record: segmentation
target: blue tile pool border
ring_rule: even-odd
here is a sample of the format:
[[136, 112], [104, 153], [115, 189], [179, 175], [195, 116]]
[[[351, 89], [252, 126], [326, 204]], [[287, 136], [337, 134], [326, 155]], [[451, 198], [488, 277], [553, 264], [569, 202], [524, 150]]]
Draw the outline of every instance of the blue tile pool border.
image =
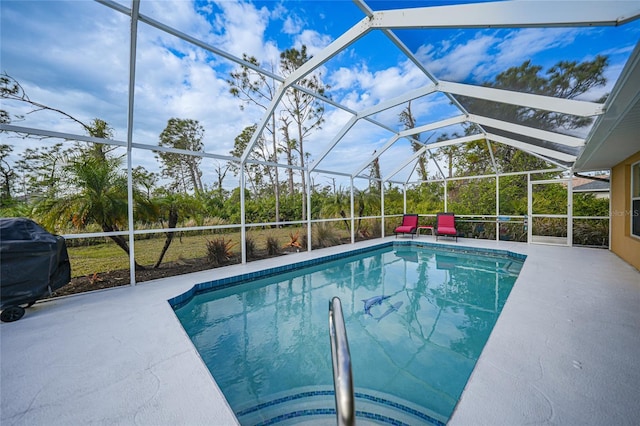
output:
[[391, 246], [396, 247], [410, 247], [436, 249], [441, 251], [465, 254], [506, 257], [522, 261], [526, 260], [526, 255], [505, 250], [480, 248], [461, 246], [454, 246], [443, 244], [412, 241], [390, 241], [376, 245], [347, 251], [303, 261], [266, 269], [258, 271], [200, 283], [195, 285], [187, 291], [168, 300], [171, 307], [175, 310], [186, 304], [197, 294], [226, 288], [307, 267], [315, 266], [323, 263], [358, 255], [384, 248]]

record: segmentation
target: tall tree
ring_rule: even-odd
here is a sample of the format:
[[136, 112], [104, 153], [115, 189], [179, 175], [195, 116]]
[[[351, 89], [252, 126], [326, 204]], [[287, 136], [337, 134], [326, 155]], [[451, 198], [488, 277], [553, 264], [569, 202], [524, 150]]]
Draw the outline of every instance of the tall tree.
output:
[[223, 163], [215, 160], [213, 170], [216, 175], [216, 188], [217, 194], [219, 198], [224, 198], [224, 192], [223, 183], [228, 171], [230, 170], [230, 165], [227, 163]]
[[132, 177], [135, 185], [141, 188], [144, 188], [145, 196], [150, 199], [159, 179], [156, 173], [147, 171], [143, 166], [137, 166], [132, 169]]
[[[544, 72], [542, 66], [534, 65], [528, 60], [497, 75], [493, 81], [484, 82], [483, 86], [561, 98], [573, 99], [587, 95], [590, 90], [606, 85], [605, 71], [608, 64], [608, 58], [604, 56], [596, 56], [593, 60], [581, 62], [561, 61]], [[545, 130], [561, 132], [566, 132], [588, 126], [593, 119], [537, 109], [488, 101], [476, 98], [458, 96], [458, 100], [470, 112], [505, 121]], [[491, 171], [491, 162], [489, 150], [485, 142], [472, 142], [463, 147], [448, 147], [440, 150], [440, 155], [450, 158], [452, 154], [460, 155], [453, 165], [458, 175], [483, 174]], [[531, 170], [548, 168], [548, 162], [509, 146], [491, 143], [493, 154], [500, 172], [509, 172], [519, 170]], [[519, 135], [519, 139], [535, 144], [540, 144], [545, 142]], [[491, 132], [509, 137], [514, 136], [500, 129], [488, 128]], [[465, 129], [466, 134], [471, 134], [472, 127]], [[603, 102], [604, 97], [595, 101]]]
[[[494, 82], [486, 82], [485, 86], [503, 89], [569, 99], [574, 99], [584, 95], [594, 88], [604, 86], [607, 80], [604, 74], [609, 62], [607, 57], [599, 55], [591, 61], [585, 61], [581, 63], [574, 61], [561, 61], [547, 70], [543, 75], [541, 66], [532, 64], [530, 60], [525, 61], [522, 65], [510, 68], [496, 76]], [[466, 98], [465, 105], [469, 104], [472, 111], [479, 111], [492, 117], [547, 130], [577, 129], [586, 126], [594, 120], [589, 117], [580, 117], [548, 111], [503, 104], [499, 104], [477, 99]]]
[[6, 144], [0, 144], [0, 206], [1, 206], [11, 201], [12, 197], [12, 186], [16, 176], [16, 172], [7, 159], [13, 150], [13, 148]]
[[[18, 168], [24, 173], [25, 191], [43, 194], [43, 188], [48, 196], [55, 196], [55, 191], [62, 187], [61, 182], [60, 166], [65, 163], [65, 159], [72, 151], [62, 149], [62, 144], [56, 144], [50, 148], [43, 147], [26, 150], [17, 164]], [[63, 116], [80, 125], [89, 136], [98, 138], [109, 139], [113, 137], [113, 129], [103, 120], [96, 118], [87, 123], [66, 112], [31, 99], [17, 80], [4, 72], [0, 77], [0, 98], [23, 103], [30, 105], [34, 109], [28, 114], [46, 110], [54, 112]], [[110, 145], [97, 143], [82, 143], [78, 142], [75, 147], [81, 155], [93, 157], [105, 162], [108, 154], [118, 148]], [[0, 121], [4, 123], [11, 122], [11, 115], [6, 111], [0, 109]], [[23, 135], [27, 137], [35, 137], [32, 135]]]
[[[290, 87], [286, 92], [281, 103], [292, 119], [295, 130], [296, 149], [301, 167], [301, 175], [302, 195], [306, 194], [305, 161], [306, 157], [304, 146], [306, 139], [315, 129], [319, 129], [324, 121], [324, 105], [313, 95]], [[308, 55], [306, 46], [302, 44], [301, 51], [294, 48], [285, 50], [280, 56], [280, 70], [286, 78], [313, 57]], [[329, 87], [323, 83], [319, 74], [313, 73], [295, 82], [299, 86], [308, 89], [323, 96]], [[302, 212], [303, 218], [306, 217], [306, 201], [303, 196]]]
[[[18, 82], [14, 78], [10, 76], [3, 72], [0, 76], [0, 98], [5, 99], [14, 99], [18, 97], [22, 90], [22, 88]], [[10, 123], [12, 120], [10, 113], [4, 109], [0, 109], [0, 123]]]
[[[280, 129], [283, 135], [283, 141], [281, 146], [289, 166], [293, 166], [296, 160], [295, 149], [297, 142], [294, 137], [292, 139], [290, 132], [291, 118], [285, 115], [283, 115], [280, 119], [282, 125]], [[287, 168], [287, 175], [288, 177], [287, 182], [289, 195], [293, 195], [295, 190], [294, 177], [294, 168]]]
[[[230, 74], [230, 79], [226, 81], [231, 87], [230, 92], [235, 96], [241, 99], [245, 105], [250, 103], [259, 107], [265, 111], [270, 105], [277, 91], [277, 82], [274, 80], [246, 65], [241, 65], [239, 70], [235, 71]], [[272, 113], [265, 127], [265, 131], [271, 135], [271, 154], [268, 160], [274, 163], [278, 163], [278, 156], [279, 152], [277, 136], [276, 114]], [[275, 221], [280, 222], [280, 194], [279, 175], [278, 168], [274, 166], [273, 170], [267, 168], [275, 196]], [[259, 67], [261, 63], [254, 57], [243, 54], [243, 59], [249, 63]], [[274, 72], [272, 64], [271, 71]], [[245, 106], [241, 105], [241, 110]]]
[[[405, 129], [412, 129], [416, 127], [416, 120], [411, 109], [411, 101], [409, 101], [406, 108], [399, 114], [399, 118], [402, 125], [403, 124]], [[427, 158], [425, 154], [422, 154], [418, 159], [418, 164], [420, 176], [421, 180], [427, 180], [428, 176], [427, 162]], [[420, 138], [420, 134], [415, 134], [411, 140], [411, 144], [413, 152], [417, 152], [424, 146], [417, 142]]]
[[[437, 159], [446, 161], [448, 172], [448, 178], [452, 177], [456, 174], [455, 172], [457, 165], [458, 160], [459, 162], [459, 157], [463, 151], [459, 145], [449, 145], [438, 149], [435, 155]], [[450, 136], [446, 132], [437, 138], [436, 142], [439, 142], [457, 138], [460, 136], [456, 133]]]
[[[109, 124], [103, 120], [96, 118], [94, 118], [89, 124], [85, 125], [85, 129], [90, 136], [103, 139], [112, 139], [114, 134], [113, 128], [109, 126]], [[101, 160], [106, 160], [108, 154], [117, 149], [117, 146], [95, 143], [85, 143], [84, 145], [80, 145], [79, 148], [82, 151], [83, 155], [91, 156]]]
[[[258, 163], [246, 163], [245, 168], [253, 193], [257, 195], [260, 193], [264, 185], [264, 176], [269, 174], [269, 167]], [[243, 129], [242, 133], [235, 138], [234, 143], [234, 149], [229, 153], [233, 156], [239, 157], [244, 152], [257, 128], [257, 125], [252, 125]], [[268, 161], [270, 155], [265, 146], [265, 140], [260, 136], [257, 140], [255, 145], [249, 156], [250, 159], [261, 161]], [[229, 169], [237, 176], [240, 171], [240, 165], [232, 160], [229, 164]]]
[[[77, 118], [61, 110], [41, 103], [33, 100], [29, 97], [20, 83], [15, 78], [3, 72], [0, 76], [0, 98], [25, 103], [30, 105], [34, 108], [30, 113], [46, 110], [58, 113], [62, 115], [83, 127], [86, 132], [91, 135], [92, 129], [91, 125], [83, 122]], [[0, 112], [0, 118], [1, 122], [10, 122], [11, 120], [10, 114], [6, 111], [2, 110]]]
[[[191, 155], [185, 155], [174, 153], [158, 151], [157, 155], [160, 159], [162, 163], [162, 174], [172, 180], [175, 188], [180, 191], [186, 193], [190, 190], [200, 192], [204, 189], [201, 179], [202, 173], [200, 169], [200, 164], [203, 157]], [[203, 143], [204, 129], [197, 120], [188, 119], [170, 118], [166, 127], [160, 135], [159, 146], [199, 152], [203, 152]]]
[[57, 143], [51, 146], [44, 146], [33, 148], [28, 148], [21, 154], [21, 158], [16, 163], [19, 170], [22, 176], [22, 181], [24, 185], [23, 189], [27, 197], [47, 197], [54, 198], [61, 195], [68, 183], [65, 170], [72, 153], [72, 149], [64, 149], [62, 143]]
[[379, 161], [379, 157], [377, 157], [371, 162], [370, 169], [370, 179], [369, 186], [370, 190], [376, 190], [379, 195], [382, 190], [381, 172], [380, 167]]

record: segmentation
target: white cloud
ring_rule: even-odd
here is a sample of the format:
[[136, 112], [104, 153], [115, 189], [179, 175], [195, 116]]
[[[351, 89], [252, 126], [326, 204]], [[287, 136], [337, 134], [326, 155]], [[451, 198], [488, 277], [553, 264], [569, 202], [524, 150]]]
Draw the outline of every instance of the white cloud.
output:
[[[114, 127], [126, 126], [126, 114], [129, 60], [128, 55], [128, 24], [125, 16], [94, 3], [75, 2], [67, 3], [10, 2], [3, 6], [2, 17], [3, 37], [2, 50], [3, 70], [20, 82], [32, 100], [66, 112], [85, 122], [97, 117], [107, 120]], [[48, 123], [42, 113], [29, 114], [29, 125], [37, 127]], [[67, 120], [59, 120], [60, 124], [56, 127], [59, 131], [82, 132], [74, 124]], [[92, 18], [98, 11], [102, 12], [100, 21]]]
[[[339, 101], [346, 106], [356, 111], [360, 111], [375, 105], [383, 101], [400, 95], [407, 90], [420, 87], [429, 83], [427, 77], [417, 69], [411, 61], [405, 61], [396, 66], [371, 72], [365, 64], [355, 65], [350, 68], [342, 67], [330, 74], [329, 79], [332, 91], [340, 95]], [[393, 128], [399, 125], [398, 112], [397, 108], [380, 113], [375, 117]]]
[[140, 1], [140, 13], [187, 34], [205, 40], [212, 33], [212, 26], [203, 14], [210, 9], [206, 8], [196, 9], [193, 1], [186, 1], [182, 0], [177, 2], [163, 1]]
[[222, 38], [220, 41], [222, 49], [239, 57], [246, 53], [257, 57], [262, 63], [265, 59], [262, 55], [265, 37], [265, 33], [269, 20], [269, 11], [265, 8], [257, 9], [253, 4], [249, 3], [230, 1], [220, 1], [216, 3], [222, 10], [221, 14], [217, 16], [216, 23], [218, 31], [222, 34]]
[[323, 34], [313, 30], [306, 29], [302, 31], [299, 35], [295, 37], [294, 46], [298, 49], [300, 49], [302, 45], [305, 45], [309, 54], [313, 56], [317, 55], [320, 51], [330, 44], [332, 40], [330, 36]]
[[494, 37], [480, 34], [474, 38], [470, 39], [465, 44], [458, 44], [449, 49], [445, 42], [446, 53], [444, 55], [441, 49], [442, 46], [428, 45], [421, 46], [417, 51], [416, 56], [425, 66], [428, 70], [442, 80], [463, 81], [473, 74], [475, 68], [487, 60], [489, 50], [497, 41]]
[[473, 37], [465, 40], [461, 37], [456, 37], [456, 44], [452, 44], [450, 40], [445, 39], [437, 43], [425, 44], [418, 49], [416, 55], [425, 65], [427, 69], [439, 78], [444, 80], [482, 82], [490, 79], [498, 73], [532, 58], [541, 53], [552, 49], [565, 47], [573, 43], [582, 30], [573, 28], [529, 28], [514, 30], [500, 30], [479, 32]]
[[366, 66], [362, 66], [357, 68], [353, 67], [349, 68], [345, 67], [341, 67], [330, 74], [329, 79], [330, 84], [334, 90], [341, 90], [353, 88], [355, 83], [359, 85], [365, 75], [370, 75], [366, 69]]
[[553, 48], [564, 47], [572, 44], [579, 34], [581, 30], [573, 28], [532, 28], [512, 31], [508, 34], [495, 46], [496, 52], [492, 56], [490, 61], [485, 61], [481, 69], [474, 74], [479, 79], [484, 79], [509, 68], [518, 65], [540, 53]]
[[287, 15], [284, 20], [282, 27], [282, 32], [287, 34], [294, 35], [300, 33], [304, 25], [304, 22], [298, 16], [294, 15]]

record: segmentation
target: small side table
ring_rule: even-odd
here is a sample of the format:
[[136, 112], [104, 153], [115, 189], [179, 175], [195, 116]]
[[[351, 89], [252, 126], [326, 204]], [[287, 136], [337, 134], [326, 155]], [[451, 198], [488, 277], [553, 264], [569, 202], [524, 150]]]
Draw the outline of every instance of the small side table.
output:
[[434, 227], [430, 226], [418, 226], [417, 230], [417, 234], [418, 238], [420, 235], [420, 231], [423, 230], [430, 230], [433, 237], [434, 233]]

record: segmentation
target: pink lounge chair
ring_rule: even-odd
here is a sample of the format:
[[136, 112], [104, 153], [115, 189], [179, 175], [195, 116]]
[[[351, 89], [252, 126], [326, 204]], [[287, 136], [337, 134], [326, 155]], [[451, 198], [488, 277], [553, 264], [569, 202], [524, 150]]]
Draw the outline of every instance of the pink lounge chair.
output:
[[436, 229], [435, 227], [436, 240], [437, 242], [438, 236], [446, 236], [455, 237], [456, 243], [457, 239], [458, 233], [455, 227], [455, 213], [438, 213], [436, 217]]
[[395, 229], [394, 232], [396, 239], [398, 234], [411, 234], [412, 239], [416, 233], [418, 228], [418, 214], [405, 214], [403, 217], [402, 224]]

